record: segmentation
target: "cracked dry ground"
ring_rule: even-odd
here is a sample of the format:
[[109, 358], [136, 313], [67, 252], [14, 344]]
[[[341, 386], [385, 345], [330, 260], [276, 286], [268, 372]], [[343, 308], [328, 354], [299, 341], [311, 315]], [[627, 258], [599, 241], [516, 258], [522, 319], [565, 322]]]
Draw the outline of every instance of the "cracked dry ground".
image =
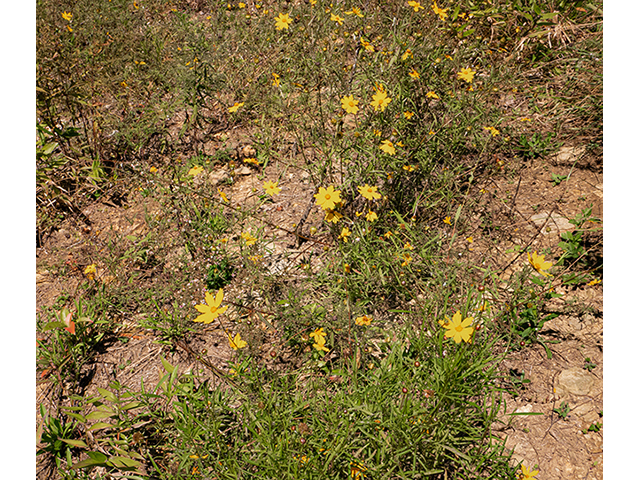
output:
[[[496, 425], [496, 434], [507, 437], [506, 446], [514, 451], [514, 461], [524, 460], [527, 465], [539, 469], [538, 480], [575, 479], [602, 479], [603, 431], [586, 431], [594, 423], [602, 423], [602, 381], [603, 339], [602, 285], [567, 287], [555, 283], [557, 292], [563, 295], [549, 303], [548, 310], [560, 315], [545, 324], [541, 333], [553, 355], [551, 359], [540, 344], [509, 355], [503, 368], [521, 373], [530, 381], [517, 397], [505, 396], [506, 407], [502, 425]], [[487, 263], [504, 278], [521, 268], [526, 261], [525, 246], [535, 250], [550, 248], [553, 253], [547, 258], [559, 258], [559, 234], [573, 227], [567, 221], [592, 204], [594, 216], [602, 219], [602, 159], [577, 146], [563, 148], [557, 155], [533, 161], [513, 173], [500, 173], [484, 184], [475, 185], [480, 202], [476, 220], [468, 223], [477, 226], [464, 232], [475, 240], [465, 245], [460, 255]], [[103, 245], [114, 235], [140, 234], [146, 231], [145, 214], [159, 213], [159, 206], [138, 197], [124, 206], [96, 203], [82, 211], [92, 228], [88, 230], [83, 222], [67, 220], [37, 248], [36, 307], [51, 305], [62, 292], [75, 292], [82, 279], [81, 270], [64, 277], [56, 276], [51, 266], [74, 258], [79, 265], [88, 264], [99, 245]], [[156, 343], [155, 332], [138, 327], [138, 318], [121, 318], [122, 326], [116, 336], [128, 338], [128, 343], [114, 342], [104, 346], [93, 363], [88, 366], [86, 391], [90, 392], [114, 379], [129, 387], [138, 388], [142, 379], [147, 384], [156, 382], [161, 366], [160, 356], [184, 369], [200, 367], [193, 356], [185, 349], [172, 350]], [[265, 205], [263, 211], [274, 224], [291, 226], [303, 216], [314, 189], [309, 179], [293, 168], [280, 182], [282, 191], [273, 204]], [[210, 363], [224, 367], [232, 352], [222, 329], [210, 326], [189, 339], [190, 350], [207, 350]], [[280, 230], [271, 230], [275, 238], [268, 261], [277, 271], [294, 264], [304, 247], [297, 247], [293, 237]], [[262, 186], [254, 171], [247, 170], [236, 178], [230, 197], [237, 204], [250, 201], [252, 189]], [[38, 380], [36, 405], [52, 402], [52, 384]], [[169, 274], [180, 262], [187, 261], [177, 248], [170, 251], [164, 269]], [[596, 232], [590, 240], [593, 247], [589, 254], [602, 257], [602, 234]], [[241, 285], [229, 285], [229, 296], [254, 294]], [[480, 227], [483, 214], [502, 228], [489, 231]], [[550, 182], [551, 173], [569, 176], [559, 186]], [[322, 218], [313, 209], [306, 226], [322, 222]], [[564, 419], [553, 411], [567, 402], [569, 412]], [[205, 181], [218, 182], [226, 173], [219, 172]], [[586, 357], [596, 366], [590, 372], [584, 368]], [[511, 161], [505, 160], [504, 167], [508, 168]]]

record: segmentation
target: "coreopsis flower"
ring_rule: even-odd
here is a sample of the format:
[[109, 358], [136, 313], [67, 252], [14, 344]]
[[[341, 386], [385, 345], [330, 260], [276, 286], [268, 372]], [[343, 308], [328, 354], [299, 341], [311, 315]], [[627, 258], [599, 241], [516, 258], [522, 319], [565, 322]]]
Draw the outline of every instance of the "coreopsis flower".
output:
[[370, 200], [375, 200], [381, 198], [381, 194], [377, 191], [379, 187], [373, 186], [369, 186], [367, 183], [363, 186], [358, 186], [357, 188], [359, 192], [365, 199]]
[[413, 54], [411, 50], [412, 49], [407, 49], [401, 57], [401, 60], [404, 61], [409, 58], [413, 58]]
[[468, 317], [463, 320], [460, 311], [457, 311], [451, 319], [445, 316], [446, 322], [440, 321], [442, 326], [448, 330], [444, 333], [446, 338], [453, 338], [456, 343], [460, 343], [462, 341], [469, 343], [474, 329], [472, 326], [473, 321], [473, 317]]
[[415, 171], [416, 169], [417, 168], [413, 165], [406, 165], [402, 167], [405, 170], [409, 172]]
[[233, 106], [228, 108], [229, 113], [235, 113], [238, 109], [244, 105], [244, 102], [235, 102]]
[[452, 217], [448, 216], [442, 221], [445, 223], [449, 225], [451, 225], [451, 218]]
[[528, 259], [530, 264], [536, 271], [544, 276], [551, 276], [550, 274], [544, 271], [552, 267], [552, 262], [546, 261], [545, 263], [544, 255], [539, 255], [534, 251], [532, 255], [528, 253]]
[[342, 26], [344, 22], [344, 18], [340, 17], [339, 15], [335, 15], [332, 13], [330, 18], [331, 18], [332, 21], [334, 21], [339, 24], [338, 25]]
[[412, 259], [411, 255], [407, 253], [404, 253], [403, 256], [403, 261], [401, 264], [402, 267], [408, 266]]
[[409, 120], [414, 116], [414, 112], [408, 111], [407, 111], [403, 113], [404, 117], [408, 120]]
[[474, 71], [470, 68], [462, 68], [461, 71], [457, 73], [458, 79], [464, 80], [465, 82], [470, 83], [473, 81], [473, 78], [476, 72]]
[[334, 209], [336, 205], [342, 201], [340, 197], [340, 190], [334, 190], [334, 186], [330, 186], [326, 189], [320, 186], [318, 193], [313, 196], [316, 198], [316, 204], [320, 206], [325, 211]]
[[358, 105], [358, 100], [355, 100], [352, 95], [348, 96], [344, 96], [341, 100], [341, 104], [343, 109], [348, 113], [356, 114], [357, 113], [359, 109], [357, 105]]
[[432, 9], [434, 13], [438, 15], [443, 22], [447, 17], [447, 13], [446, 13], [448, 9], [442, 9], [438, 7], [436, 2], [434, 1], [433, 6], [432, 4]]
[[373, 211], [369, 211], [365, 217], [367, 221], [372, 222], [378, 219], [378, 215], [374, 212]]
[[271, 196], [278, 194], [281, 190], [281, 188], [277, 186], [277, 182], [267, 181], [263, 183], [263, 185], [266, 195], [267, 193], [270, 197]]
[[279, 87], [280, 85], [280, 75], [276, 74], [277, 73], [272, 73], [273, 78], [272, 83], [273, 86]]
[[315, 329], [312, 333], [308, 335], [315, 340], [314, 341], [313, 347], [319, 351], [323, 351], [327, 352], [330, 350], [325, 346], [326, 342], [326, 333], [324, 332], [322, 327]]
[[396, 151], [394, 146], [393, 143], [389, 140], [384, 140], [379, 147], [382, 151], [391, 155], [394, 155]]
[[351, 232], [348, 227], [344, 227], [342, 230], [340, 236], [339, 234], [339, 238], [344, 240], [344, 242], [348, 242], [348, 238], [351, 234]]
[[363, 326], [368, 326], [372, 323], [372, 318], [368, 316], [364, 315], [363, 316], [357, 317], [355, 320], [356, 325]]
[[153, 166], [151, 166], [149, 171], [151, 172], [149, 173], [156, 173], [158, 171], [157, 167]]
[[416, 71], [414, 67], [409, 73], [410, 76], [415, 79], [418, 79], [420, 76], [419, 72]]
[[535, 479], [539, 471], [537, 470], [530, 471], [529, 469], [522, 464], [521, 465], [521, 472], [519, 476], [520, 480], [528, 480]]
[[277, 18], [276, 16], [275, 19], [275, 26], [276, 30], [280, 30], [287, 29], [289, 28], [289, 24], [293, 22], [293, 19], [290, 18], [288, 13], [282, 14], [284, 13], [280, 13]]
[[196, 176], [200, 174], [204, 169], [202, 166], [194, 166], [188, 171], [188, 175], [192, 176]]
[[364, 17], [361, 10], [357, 7], [353, 7], [351, 11], [344, 12], [346, 13], [344, 14], [349, 15], [354, 14], [359, 17], [362, 18]]
[[218, 192], [221, 198], [225, 203], [229, 203], [228, 197], [226, 195], [220, 188], [218, 188]]
[[439, 97], [435, 92], [431, 91], [428, 91], [426, 95], [427, 98], [439, 99]]
[[90, 264], [85, 268], [83, 272], [86, 277], [90, 280], [94, 280], [95, 276], [97, 272], [97, 269], [95, 264]]
[[61, 15], [63, 18], [64, 19], [70, 22], [72, 21], [73, 14], [69, 12], [64, 11]]
[[215, 319], [221, 314], [225, 312], [228, 308], [228, 306], [220, 307], [224, 296], [223, 289], [219, 289], [214, 299], [212, 293], [207, 292], [205, 296], [206, 305], [202, 304], [194, 306], [201, 314], [192, 321], [196, 322], [201, 322], [207, 324], [211, 323]]
[[487, 127], [483, 127], [483, 128], [491, 133], [492, 137], [498, 136], [501, 133], [494, 127], [491, 126]]
[[327, 210], [325, 216], [325, 221], [332, 223], [337, 223], [343, 216], [339, 212], [332, 210]]
[[387, 96], [386, 91], [381, 87], [376, 89], [376, 93], [372, 96], [372, 100], [371, 104], [374, 108], [375, 111], [384, 111], [385, 109], [391, 101], [391, 98]]
[[236, 333], [235, 337], [232, 340], [231, 334], [227, 334], [228, 336], [229, 343], [230, 347], [236, 350], [243, 348], [247, 346], [247, 342], [242, 339], [239, 333]]
[[420, 9], [424, 9], [424, 7], [417, 1], [410, 0], [407, 2], [408, 6], [409, 6], [413, 8], [415, 12], [418, 12]]
[[245, 241], [247, 245], [252, 245], [256, 243], [257, 239], [258, 238], [254, 237], [249, 233], [247, 233], [243, 232], [242, 234], [241, 232], [241, 236]]
[[361, 44], [367, 51], [374, 52], [375, 50], [374, 46], [369, 42], [365, 40], [363, 38], [360, 39]]

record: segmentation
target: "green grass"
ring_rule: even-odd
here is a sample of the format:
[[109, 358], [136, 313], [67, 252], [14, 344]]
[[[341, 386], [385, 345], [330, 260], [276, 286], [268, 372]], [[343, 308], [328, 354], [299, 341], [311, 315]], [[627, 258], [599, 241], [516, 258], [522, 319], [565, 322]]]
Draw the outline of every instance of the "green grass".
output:
[[[38, 316], [38, 371], [64, 391], [59, 417], [43, 417], [40, 455], [53, 461], [60, 478], [88, 478], [96, 465], [135, 478], [514, 478], [517, 470], [493, 429], [512, 381], [499, 367], [503, 354], [541, 341], [537, 333], [547, 319], [543, 303], [552, 296], [550, 281], [528, 266], [504, 282], [495, 271], [459, 255], [472, 227], [478, 181], [496, 174], [496, 154], [527, 161], [553, 152], [576, 132], [596, 149], [601, 145], [601, 11], [587, 2], [467, 2], [437, 5], [448, 10], [444, 21], [427, 4], [417, 12], [404, 2], [373, 2], [357, 11], [324, 2], [278, 3], [174, 2], [113, 0], [69, 5], [56, 1], [37, 3], [37, 226], [40, 237], [95, 200], [156, 205], [145, 213], [146, 233], [133, 235], [114, 233], [91, 251], [86, 263], [97, 264], [98, 273]], [[115, 334], [119, 319], [136, 317], [162, 343], [174, 347], [201, 328], [194, 305], [204, 303], [204, 292], [224, 289], [229, 318], [239, 319], [225, 331], [246, 341], [222, 372], [201, 356], [198, 370], [188, 373], [166, 362], [157, 384], [131, 389], [114, 382], [94, 397], [83, 393], [78, 382], [84, 365], [97, 355], [97, 346]], [[257, 187], [242, 203], [230, 194], [244, 166], [261, 182], [304, 177], [314, 192], [333, 185], [341, 200], [331, 211], [323, 211], [311, 196], [301, 199], [309, 214], [277, 226], [264, 209], [279, 200]], [[580, 283], [595, 278], [577, 235], [563, 247]], [[471, 341], [458, 343], [446, 337], [442, 324], [456, 312], [474, 319]], [[304, 251], [280, 270], [274, 270], [277, 229]], [[383, 90], [391, 100], [383, 110], [371, 106], [374, 93]], [[274, 16], [287, 12], [293, 21], [286, 29], [276, 31]], [[340, 101], [349, 95], [358, 101], [358, 112], [347, 114]], [[358, 190], [365, 185], [375, 187], [381, 197], [367, 200]], [[558, 38], [548, 36], [556, 26], [579, 25]], [[77, 331], [64, 330], [72, 301]], [[213, 188], [206, 180], [224, 169], [229, 174]], [[239, 131], [255, 151], [240, 153]], [[322, 344], [310, 335], [321, 327], [327, 336]], [[247, 288], [261, 298], [233, 296], [229, 291], [246, 293]], [[476, 74], [468, 82], [458, 74], [469, 68]], [[362, 315], [374, 319], [369, 326], [355, 324]], [[510, 96], [517, 100], [518, 108], [503, 107]], [[56, 265], [59, 275], [69, 275], [66, 265]], [[273, 358], [289, 358], [275, 369]], [[387, 140], [396, 151], [380, 149]], [[335, 224], [324, 216], [340, 214]]]

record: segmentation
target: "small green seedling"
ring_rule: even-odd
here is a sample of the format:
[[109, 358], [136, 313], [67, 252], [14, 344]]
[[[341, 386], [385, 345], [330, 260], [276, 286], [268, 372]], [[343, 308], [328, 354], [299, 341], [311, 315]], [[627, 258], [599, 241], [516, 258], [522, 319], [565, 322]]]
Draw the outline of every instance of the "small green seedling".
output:
[[597, 366], [595, 363], [594, 364], [588, 356], [586, 359], [585, 357], [583, 368], [589, 371], [590, 372]]
[[600, 431], [602, 427], [602, 423], [600, 422], [596, 422], [592, 424], [589, 427], [582, 430], [582, 433], [585, 434], [589, 432], [598, 432]]
[[568, 176], [566, 175], [557, 175], [553, 173], [551, 173], [551, 180], [550, 180], [554, 185], [555, 186], [559, 185], [561, 182], [568, 179]]
[[559, 408], [554, 408], [553, 411], [554, 412], [563, 419], [566, 420], [567, 417], [570, 411], [570, 408], [567, 402], [562, 402]]

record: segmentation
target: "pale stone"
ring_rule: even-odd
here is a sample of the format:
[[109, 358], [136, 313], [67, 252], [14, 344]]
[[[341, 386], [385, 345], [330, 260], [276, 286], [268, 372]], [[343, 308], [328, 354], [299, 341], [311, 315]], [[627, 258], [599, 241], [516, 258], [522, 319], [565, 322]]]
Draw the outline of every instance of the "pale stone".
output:
[[531, 219], [538, 227], [541, 227], [541, 233], [544, 235], [555, 233], [561, 233], [574, 230], [575, 226], [559, 214], [555, 212], [551, 213], [547, 212], [541, 212], [532, 216]]
[[556, 389], [558, 393], [569, 393], [575, 395], [588, 395], [594, 384], [594, 376], [585, 370], [579, 367], [575, 367], [562, 371], [558, 377]]

